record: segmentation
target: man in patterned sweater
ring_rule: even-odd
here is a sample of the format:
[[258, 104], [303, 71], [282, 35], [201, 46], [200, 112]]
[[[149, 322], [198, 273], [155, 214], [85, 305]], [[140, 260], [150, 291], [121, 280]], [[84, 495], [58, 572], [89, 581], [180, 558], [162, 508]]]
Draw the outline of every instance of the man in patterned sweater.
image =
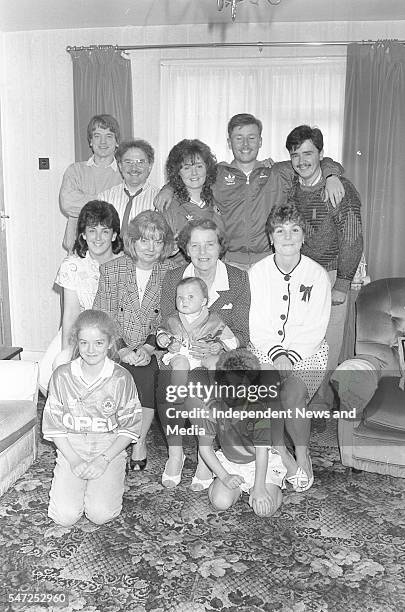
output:
[[[363, 240], [360, 208], [361, 204], [359, 194], [351, 182], [343, 177], [339, 177], [345, 189], [345, 195], [337, 208], [333, 207], [329, 201], [324, 201], [325, 180], [322, 175], [320, 163], [323, 157], [323, 136], [320, 129], [302, 125], [295, 128], [287, 137], [286, 144], [296, 176], [289, 198], [306, 220], [305, 242], [302, 248], [302, 253], [312, 258], [328, 271], [332, 286], [332, 309], [326, 337], [329, 347], [328, 370], [333, 371], [337, 366], [342, 344], [348, 302], [347, 295], [363, 251]], [[314, 403], [331, 405], [333, 397], [327, 376], [318, 393]]]

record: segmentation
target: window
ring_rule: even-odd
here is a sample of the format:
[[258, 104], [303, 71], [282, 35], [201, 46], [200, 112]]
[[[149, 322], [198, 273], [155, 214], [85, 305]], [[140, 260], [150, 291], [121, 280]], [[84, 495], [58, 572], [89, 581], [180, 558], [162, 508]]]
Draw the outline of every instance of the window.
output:
[[325, 154], [339, 161], [341, 157], [343, 123], [346, 57], [331, 57], [305, 58], [290, 57], [284, 58], [218, 61], [204, 60], [162, 61], [161, 66], [161, 81], [160, 134], [161, 178], [163, 183], [163, 166], [170, 148], [182, 138], [199, 138], [210, 146], [219, 161], [231, 161], [232, 155], [227, 146], [227, 122], [232, 115], [243, 112], [251, 113], [263, 121], [263, 145], [259, 155], [261, 159], [270, 156], [277, 162], [288, 158], [285, 143], [286, 137], [293, 128], [304, 123], [319, 127], [324, 134]]

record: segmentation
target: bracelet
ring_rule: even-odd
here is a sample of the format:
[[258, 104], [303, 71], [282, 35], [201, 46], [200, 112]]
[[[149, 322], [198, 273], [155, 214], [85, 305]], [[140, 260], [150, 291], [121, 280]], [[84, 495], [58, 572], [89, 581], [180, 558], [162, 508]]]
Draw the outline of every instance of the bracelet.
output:
[[108, 464], [110, 463], [111, 459], [112, 458], [110, 458], [104, 453], [100, 455], [107, 463]]

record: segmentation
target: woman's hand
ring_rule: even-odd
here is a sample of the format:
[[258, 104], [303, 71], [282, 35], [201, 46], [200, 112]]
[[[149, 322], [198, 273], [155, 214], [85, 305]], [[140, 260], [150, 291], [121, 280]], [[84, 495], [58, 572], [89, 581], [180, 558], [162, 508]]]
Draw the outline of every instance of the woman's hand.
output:
[[324, 191], [325, 195], [324, 200], [325, 202], [329, 200], [334, 208], [338, 206], [342, 200], [345, 194], [344, 187], [338, 176], [332, 175], [327, 178]]
[[121, 349], [117, 352], [119, 352], [120, 360], [124, 363], [130, 364], [131, 365], [135, 365], [136, 359], [135, 351], [127, 347], [122, 349]]
[[138, 348], [135, 352], [135, 361], [134, 365], [137, 366], [145, 366], [149, 364], [151, 360], [151, 356], [153, 351], [153, 347], [149, 347], [149, 346], [144, 345], [139, 347]]
[[133, 350], [127, 347], [120, 350], [119, 353], [121, 361], [128, 364], [135, 366], [144, 366], [149, 364], [151, 360], [151, 356], [153, 352], [153, 347], [146, 346], [148, 345], [144, 345], [135, 350]]

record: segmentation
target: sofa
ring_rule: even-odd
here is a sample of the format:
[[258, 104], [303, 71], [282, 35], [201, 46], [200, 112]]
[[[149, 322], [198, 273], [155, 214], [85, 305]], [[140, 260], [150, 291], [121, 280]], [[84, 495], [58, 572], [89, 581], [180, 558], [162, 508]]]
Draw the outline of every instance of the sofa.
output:
[[340, 399], [340, 418], [338, 424], [338, 442], [343, 465], [362, 470], [399, 477], [405, 477], [405, 392], [403, 388], [403, 362], [401, 367], [398, 345], [405, 336], [405, 278], [389, 278], [375, 281], [362, 288], [356, 302], [356, 344], [355, 357], [340, 364], [331, 377], [331, 381]]
[[4, 494], [11, 485], [28, 469], [35, 459], [36, 455], [36, 434], [38, 387], [38, 364], [30, 361], [10, 360], [0, 360], [0, 496]]

